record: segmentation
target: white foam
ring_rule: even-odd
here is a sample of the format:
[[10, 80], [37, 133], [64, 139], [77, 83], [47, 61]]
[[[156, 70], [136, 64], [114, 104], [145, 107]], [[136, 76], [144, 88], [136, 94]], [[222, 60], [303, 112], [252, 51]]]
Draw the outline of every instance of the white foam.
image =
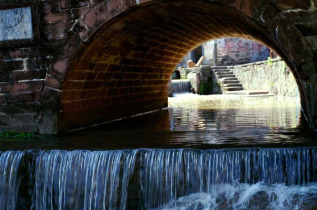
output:
[[256, 204], [262, 205], [264, 202], [269, 204], [265, 207], [268, 209], [278, 209], [282, 210], [291, 209], [302, 209], [317, 204], [317, 183], [313, 183], [303, 186], [286, 186], [282, 184], [271, 186], [264, 185], [261, 183], [257, 183], [252, 185], [246, 184], [240, 184], [236, 186], [228, 185], [221, 185], [213, 186], [213, 193], [197, 193], [181, 197], [176, 200], [172, 200], [163, 206], [156, 209], [165, 210], [170, 210], [175, 209], [179, 210], [218, 209], [226, 208], [241, 209], [247, 209], [251, 207], [257, 207]]

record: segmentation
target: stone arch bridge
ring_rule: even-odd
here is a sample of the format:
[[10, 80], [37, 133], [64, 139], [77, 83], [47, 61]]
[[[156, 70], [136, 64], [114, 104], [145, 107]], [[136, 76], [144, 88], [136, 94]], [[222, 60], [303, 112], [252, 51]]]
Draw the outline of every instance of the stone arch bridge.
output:
[[254, 40], [264, 44], [273, 49], [286, 61], [295, 76], [300, 92], [302, 108], [311, 128], [317, 130], [317, 73], [316, 69], [317, 31], [317, 0], [139, 0], [26, 0], [8, 1], [0, 0], [0, 132], [10, 130], [54, 134], [110, 120], [167, 106], [167, 85], [169, 78], [177, 63], [191, 50], [209, 40], [224, 37], [239, 37]]

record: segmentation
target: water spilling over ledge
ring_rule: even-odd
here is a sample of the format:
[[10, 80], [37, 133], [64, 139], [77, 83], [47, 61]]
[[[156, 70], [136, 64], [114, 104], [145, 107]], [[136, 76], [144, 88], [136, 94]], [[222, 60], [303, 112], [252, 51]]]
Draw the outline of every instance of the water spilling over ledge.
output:
[[174, 94], [179, 93], [187, 93], [191, 92], [191, 85], [189, 80], [173, 80], [172, 83], [172, 91]]
[[[73, 151], [59, 150], [51, 150], [7, 151], [0, 154], [0, 171], [1, 175], [0, 184], [0, 209], [28, 208], [41, 209], [124, 209], [183, 208], [191, 209], [232, 207], [237, 208], [250, 208], [255, 202], [266, 203], [265, 207], [276, 206], [291, 208], [317, 204], [317, 147], [305, 147], [303, 148], [273, 148], [263, 149], [257, 148], [212, 150], [174, 149], [147, 149], [125, 150], [91, 151], [77, 150]], [[288, 193], [286, 197], [278, 191]]]

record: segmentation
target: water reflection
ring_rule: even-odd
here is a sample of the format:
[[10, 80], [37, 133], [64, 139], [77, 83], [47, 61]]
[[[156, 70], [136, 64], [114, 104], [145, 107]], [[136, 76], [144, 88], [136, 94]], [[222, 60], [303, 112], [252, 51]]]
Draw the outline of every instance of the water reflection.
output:
[[294, 128], [298, 127], [300, 120], [300, 112], [301, 114], [299, 99], [293, 98], [260, 97], [222, 96], [224, 95], [204, 96], [199, 96], [191, 94], [181, 94], [169, 99], [170, 115], [170, 126], [171, 130], [226, 130], [234, 128], [255, 128], [286, 129]]
[[286, 147], [309, 146], [317, 145], [317, 136], [301, 128], [302, 120], [299, 100], [290, 98], [260, 97], [212, 96], [200, 96], [188, 94], [172, 98], [169, 98], [169, 108], [161, 111], [115, 122], [84, 130], [71, 133], [64, 134], [60, 136], [43, 136], [33, 139], [12, 139], [0, 141], [0, 147], [2, 150], [29, 149], [65, 149], [69, 150], [78, 149], [100, 150], [119, 149], [156, 148], [195, 148], [199, 149], [218, 148], [251, 147]]

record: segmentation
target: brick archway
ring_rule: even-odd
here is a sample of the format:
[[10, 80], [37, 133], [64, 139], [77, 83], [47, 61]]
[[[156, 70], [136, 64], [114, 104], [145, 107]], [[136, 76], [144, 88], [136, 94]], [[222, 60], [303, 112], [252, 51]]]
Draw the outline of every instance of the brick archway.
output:
[[[211, 1], [203, 0], [84, 0], [80, 1], [64, 0], [35, 2], [31, 0], [19, 0], [12, 2], [2, 2], [0, 12], [13, 12], [12, 8], [25, 8], [30, 11], [28, 29], [34, 32], [32, 38], [15, 40], [0, 38], [0, 131], [37, 132], [44, 134], [56, 134], [64, 131], [166, 106], [167, 96], [165, 85], [175, 66], [184, 55], [197, 46], [208, 40], [224, 37], [240, 37], [255, 40], [275, 50], [287, 63], [294, 75], [300, 91], [302, 108], [311, 128], [317, 130], [317, 81], [316, 66], [317, 40], [316, 20], [317, 14], [317, 0], [291, 0], [287, 1], [265, 0], [215, 0]], [[4, 29], [4, 24], [0, 25], [0, 29]]]
[[313, 60], [314, 56], [310, 47], [306, 40], [287, 18], [280, 13], [278, 9], [269, 4], [263, 5], [254, 13], [254, 8], [244, 8], [240, 11], [225, 6], [220, 4], [197, 0], [194, 5], [191, 1], [158, 1], [134, 8], [101, 26], [91, 38], [74, 56], [63, 85], [62, 100], [62, 107], [59, 120], [59, 132], [83, 126], [151, 110], [167, 106], [167, 92], [166, 85], [173, 70], [182, 57], [194, 48], [209, 40], [224, 37], [238, 37], [251, 39], [264, 44], [278, 52], [291, 68], [298, 84], [302, 100], [302, 107], [308, 117], [310, 112], [310, 97], [307, 91], [307, 82], [315, 73], [315, 64]]

